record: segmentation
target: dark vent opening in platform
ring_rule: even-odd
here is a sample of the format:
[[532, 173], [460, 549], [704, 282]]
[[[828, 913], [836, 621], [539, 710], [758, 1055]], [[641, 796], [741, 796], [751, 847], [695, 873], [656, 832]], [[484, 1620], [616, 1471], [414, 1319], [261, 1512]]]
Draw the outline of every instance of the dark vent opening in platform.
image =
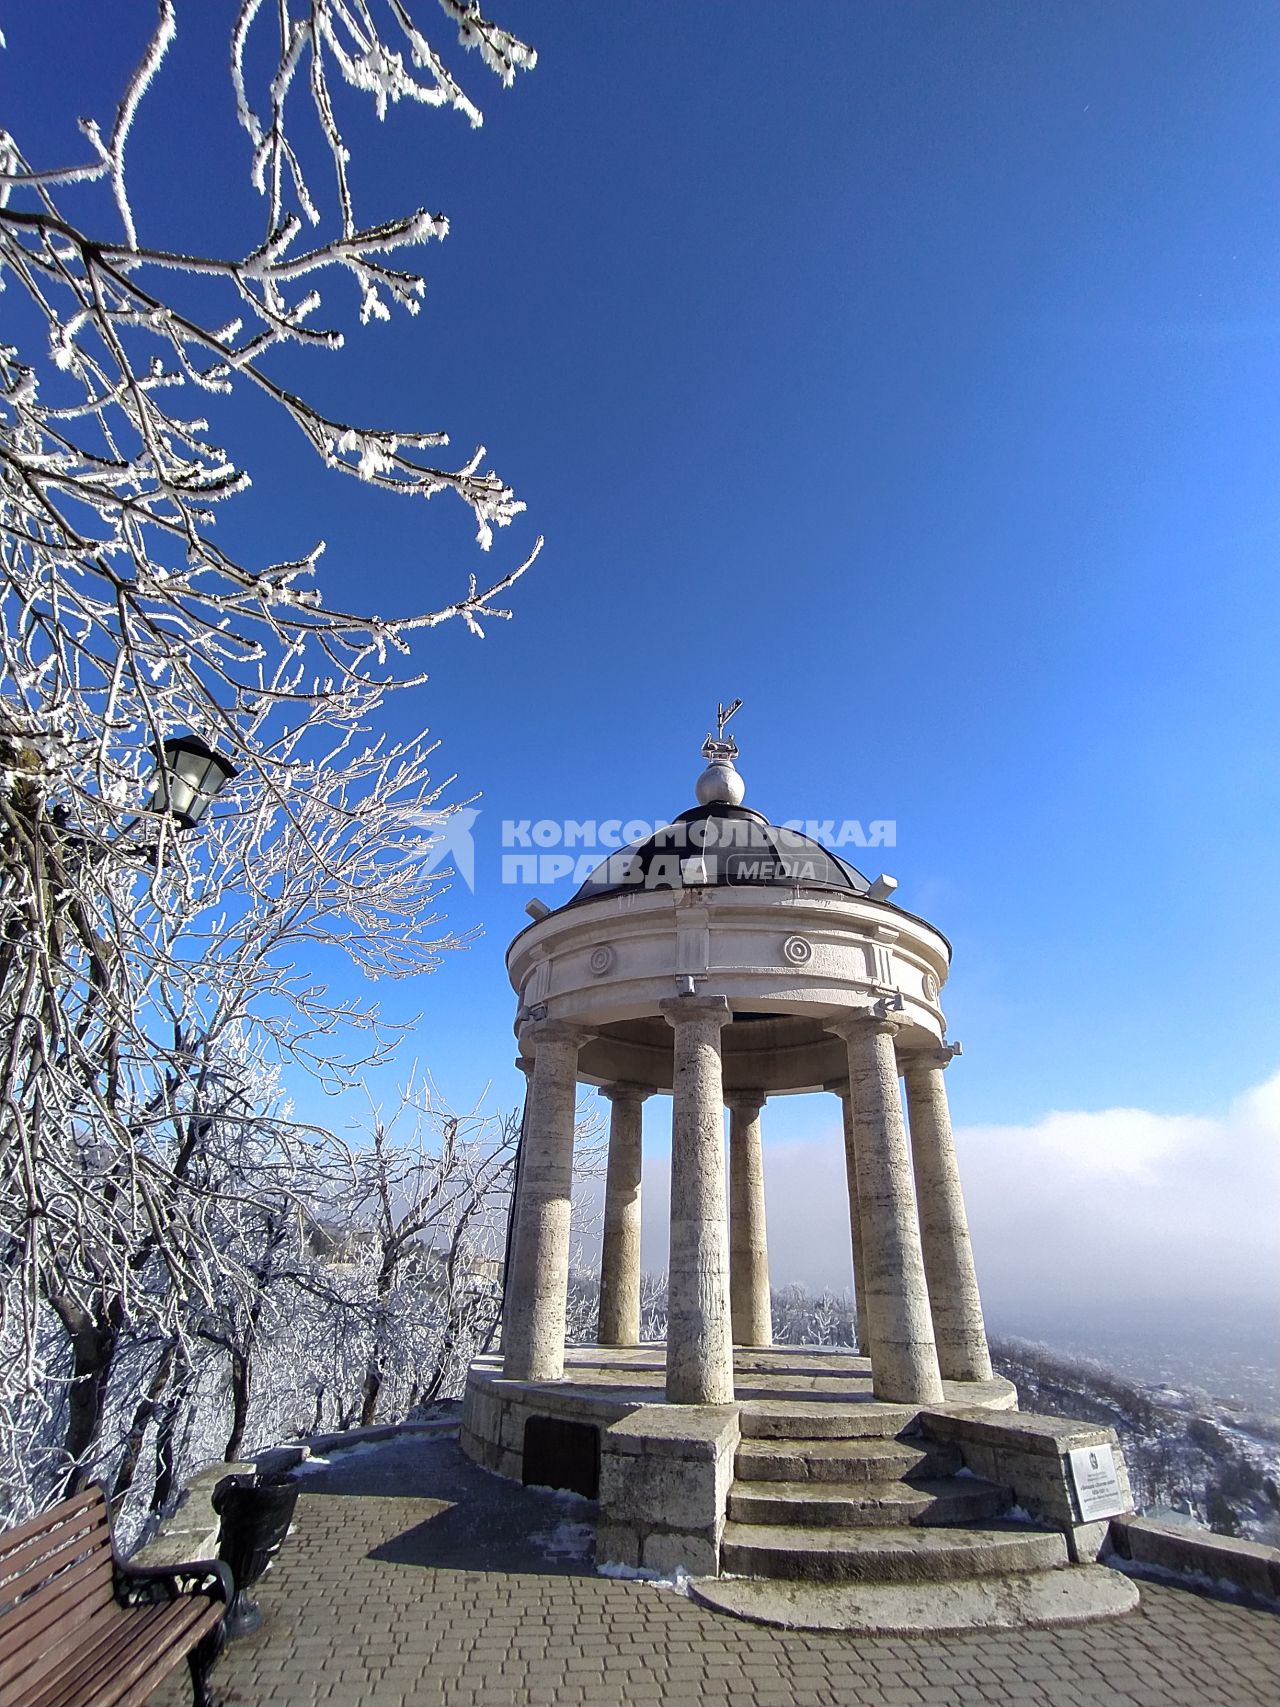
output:
[[593, 1500], [599, 1496], [600, 1431], [595, 1425], [544, 1417], [530, 1417], [525, 1425], [522, 1478], [525, 1486], [542, 1486], [571, 1491]]

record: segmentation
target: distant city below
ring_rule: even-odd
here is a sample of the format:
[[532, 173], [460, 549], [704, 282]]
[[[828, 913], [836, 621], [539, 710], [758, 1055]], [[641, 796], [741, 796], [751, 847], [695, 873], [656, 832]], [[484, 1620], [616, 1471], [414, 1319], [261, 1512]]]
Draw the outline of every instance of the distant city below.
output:
[[1217, 1401], [1280, 1416], [1280, 1307], [1255, 1298], [1226, 1304], [1152, 1302], [1132, 1304], [1117, 1300], [1113, 1308], [1093, 1304], [1069, 1311], [1048, 1306], [989, 1311], [989, 1326], [995, 1336], [1014, 1336], [1043, 1343], [1054, 1350], [1095, 1360], [1128, 1379], [1147, 1386], [1169, 1385], [1184, 1391], [1202, 1390]]

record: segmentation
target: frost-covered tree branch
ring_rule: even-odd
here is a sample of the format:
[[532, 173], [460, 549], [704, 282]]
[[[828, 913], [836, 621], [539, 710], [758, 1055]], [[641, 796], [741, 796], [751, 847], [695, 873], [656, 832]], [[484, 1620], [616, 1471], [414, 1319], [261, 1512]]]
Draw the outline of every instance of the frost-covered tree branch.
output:
[[[424, 283], [405, 258], [448, 233], [447, 218], [420, 208], [368, 222], [356, 210], [344, 101], [452, 107], [476, 125], [481, 113], [423, 33], [425, 6], [398, 0], [246, 0], [229, 24], [233, 98], [246, 141], [247, 195], [264, 209], [262, 239], [247, 253], [187, 252], [150, 241], [135, 178], [137, 116], [169, 62], [185, 7], [163, 0], [113, 113], [80, 121], [82, 156], [68, 165], [31, 159], [17, 134], [0, 133], [0, 281], [7, 293], [0, 361], [0, 1238], [7, 1274], [0, 1331], [12, 1384], [0, 1397], [0, 1432], [41, 1411], [62, 1415], [71, 1460], [85, 1459], [102, 1427], [105, 1384], [123, 1339], [146, 1342], [130, 1426], [146, 1432], [191, 1372], [190, 1308], [228, 1279], [204, 1201], [235, 1192], [210, 1156], [232, 1133], [271, 1149], [276, 1209], [293, 1200], [294, 1135], [254, 1098], [281, 1062], [313, 1067], [331, 1089], [350, 1082], [395, 1041], [369, 999], [336, 992], [344, 963], [376, 977], [427, 971], [459, 939], [441, 924], [432, 854], [451, 804], [431, 771], [432, 740], [386, 736], [388, 696], [422, 679], [410, 655], [415, 635], [455, 616], [479, 636], [538, 551], [420, 611], [384, 619], [329, 599], [317, 575], [323, 545], [307, 539], [287, 561], [252, 563], [216, 540], [218, 509], [247, 490], [255, 471], [214, 432], [209, 416], [243, 393], [260, 397], [334, 470], [396, 498], [451, 494], [469, 510], [482, 549], [524, 509], [480, 448], [451, 467], [444, 432], [333, 419], [279, 377], [285, 347], [332, 354], [343, 347], [341, 302], [325, 314], [334, 288], [355, 289], [361, 322], [417, 311]], [[235, 778], [197, 834], [148, 804], [146, 781], [164, 739], [194, 734], [234, 767]], [[439, 0], [448, 26], [507, 85], [534, 53], [482, 15], [475, 0]]]

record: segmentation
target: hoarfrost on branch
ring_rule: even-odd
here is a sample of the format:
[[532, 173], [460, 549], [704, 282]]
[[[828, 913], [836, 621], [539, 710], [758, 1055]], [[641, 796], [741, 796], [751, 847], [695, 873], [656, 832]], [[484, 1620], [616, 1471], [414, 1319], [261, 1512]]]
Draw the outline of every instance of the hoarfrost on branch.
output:
[[[276, 1077], [281, 1065], [311, 1065], [331, 1089], [353, 1081], [395, 1041], [369, 1001], [331, 993], [328, 980], [343, 959], [374, 976], [421, 973], [459, 940], [440, 923], [431, 849], [450, 805], [430, 771], [431, 739], [385, 736], [387, 695], [421, 679], [408, 659], [414, 634], [457, 616], [478, 636], [539, 550], [434, 608], [383, 620], [321, 590], [318, 542], [277, 563], [246, 562], [216, 541], [217, 508], [248, 489], [251, 470], [215, 437], [205, 414], [241, 392], [263, 396], [333, 470], [406, 500], [449, 493], [469, 509], [483, 550], [524, 508], [479, 449], [451, 467], [445, 433], [331, 419], [275, 375], [283, 345], [333, 353], [344, 339], [324, 305], [333, 284], [354, 283], [362, 322], [417, 310], [425, 287], [405, 257], [448, 232], [447, 218], [424, 208], [365, 224], [354, 203], [343, 101], [452, 107], [476, 126], [482, 115], [423, 32], [422, 7], [403, 0], [245, 0], [231, 26], [232, 86], [263, 234], [248, 254], [186, 253], [151, 244], [129, 189], [136, 116], [170, 57], [185, 8], [165, 0], [112, 116], [81, 120], [82, 155], [69, 166], [29, 159], [18, 136], [0, 131], [0, 261], [8, 340], [0, 344], [0, 1211], [7, 1279], [0, 1318], [0, 1453], [13, 1509], [41, 1502], [100, 1464], [105, 1417], [118, 1413], [127, 1443], [115, 1469], [127, 1490], [142, 1441], [154, 1439], [161, 1486], [187, 1413], [178, 1402], [214, 1320], [238, 1320], [226, 1288], [251, 1301], [265, 1283], [235, 1218], [247, 1214], [269, 1253], [297, 1226], [323, 1146], [286, 1111]], [[238, 774], [195, 835], [146, 807], [144, 781], [162, 741], [191, 733], [223, 756]], [[468, 0], [439, 0], [449, 26], [507, 86], [536, 56]]]

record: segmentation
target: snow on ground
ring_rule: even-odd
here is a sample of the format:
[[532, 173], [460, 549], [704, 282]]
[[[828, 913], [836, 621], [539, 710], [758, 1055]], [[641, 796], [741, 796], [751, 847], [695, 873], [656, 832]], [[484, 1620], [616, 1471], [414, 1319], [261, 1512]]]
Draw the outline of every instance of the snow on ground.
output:
[[552, 1528], [530, 1533], [529, 1541], [549, 1558], [588, 1559], [594, 1542], [595, 1525], [563, 1519]]
[[[549, 1558], [562, 1558], [585, 1560], [590, 1558], [595, 1536], [595, 1502], [571, 1490], [553, 1488], [541, 1485], [530, 1485], [526, 1491], [553, 1499], [566, 1514], [554, 1526], [531, 1533], [528, 1540]], [[582, 1521], [589, 1513], [591, 1521]], [[577, 1511], [578, 1517], [568, 1515]]]
[[688, 1596], [693, 1578], [683, 1567], [678, 1566], [672, 1574], [664, 1575], [652, 1570], [613, 1562], [607, 1562], [597, 1566], [597, 1575], [617, 1580], [630, 1580], [646, 1582], [653, 1587], [679, 1593]]
[[293, 1477], [328, 1468], [332, 1460], [322, 1456], [309, 1456], [290, 1468], [289, 1475]]

